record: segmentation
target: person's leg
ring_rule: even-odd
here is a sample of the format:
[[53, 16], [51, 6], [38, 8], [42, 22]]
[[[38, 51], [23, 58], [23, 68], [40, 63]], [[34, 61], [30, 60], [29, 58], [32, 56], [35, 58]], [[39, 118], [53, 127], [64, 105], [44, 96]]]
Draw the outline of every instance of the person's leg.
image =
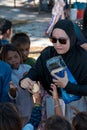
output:
[[55, 15], [52, 15], [52, 17], [48, 25], [46, 30], [45, 31], [45, 35], [47, 35], [47, 37], [50, 33], [55, 23], [56, 17]]

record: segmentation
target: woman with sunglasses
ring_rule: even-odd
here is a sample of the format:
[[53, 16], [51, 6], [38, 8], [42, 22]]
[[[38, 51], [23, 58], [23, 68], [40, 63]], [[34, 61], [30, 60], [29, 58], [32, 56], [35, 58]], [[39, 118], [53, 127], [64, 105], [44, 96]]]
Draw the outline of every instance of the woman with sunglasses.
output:
[[[51, 89], [50, 85], [53, 81], [57, 86], [58, 88], [58, 92], [60, 95], [61, 97], [60, 88], [58, 87], [64, 88], [64, 91], [65, 89], [67, 93], [76, 95], [81, 96], [82, 96], [79, 100], [71, 102], [72, 103], [66, 104], [66, 117], [70, 120], [71, 120], [73, 112], [71, 109], [71, 105], [73, 105], [79, 109], [80, 111], [84, 111], [87, 110], [87, 102], [83, 96], [87, 96], [87, 59], [87, 52], [79, 46], [77, 44], [78, 41], [77, 41], [73, 23], [69, 20], [59, 20], [55, 25], [52, 31], [50, 39], [53, 45], [48, 47], [44, 50], [42, 51], [40, 56], [37, 60], [35, 65], [24, 78], [25, 79], [22, 79], [20, 83], [22, 88], [27, 88], [31, 89], [34, 83], [34, 81], [38, 81], [39, 80], [47, 91], [49, 93], [50, 89]], [[57, 75], [56, 79], [53, 79], [51, 74], [49, 72], [46, 65], [47, 60], [56, 56], [62, 56], [63, 59], [65, 63], [68, 67], [70, 71], [73, 75], [75, 79], [77, 82], [77, 84], [73, 83], [70, 82], [67, 75], [67, 72], [65, 71], [63, 79], [58, 76]]]

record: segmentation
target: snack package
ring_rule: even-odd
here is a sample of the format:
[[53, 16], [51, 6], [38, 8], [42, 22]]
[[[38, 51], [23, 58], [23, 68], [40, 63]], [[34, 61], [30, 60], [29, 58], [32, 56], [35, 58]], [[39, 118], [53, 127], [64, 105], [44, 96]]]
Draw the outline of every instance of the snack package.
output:
[[35, 83], [32, 89], [33, 94], [34, 93], [37, 93], [39, 91], [39, 87], [37, 83]]
[[[66, 70], [68, 77], [69, 81], [72, 83], [77, 84], [76, 80], [75, 79], [70, 71], [66, 65], [62, 57], [63, 56], [58, 56], [54, 57], [48, 60], [46, 64], [48, 69], [52, 76], [53, 75], [55, 74], [61, 77], [64, 77], [64, 71]], [[66, 104], [76, 100], [78, 100], [82, 97], [75, 95], [69, 94], [62, 88], [60, 88], [61, 90], [62, 97], [65, 103]], [[54, 76], [53, 77], [54, 79]]]

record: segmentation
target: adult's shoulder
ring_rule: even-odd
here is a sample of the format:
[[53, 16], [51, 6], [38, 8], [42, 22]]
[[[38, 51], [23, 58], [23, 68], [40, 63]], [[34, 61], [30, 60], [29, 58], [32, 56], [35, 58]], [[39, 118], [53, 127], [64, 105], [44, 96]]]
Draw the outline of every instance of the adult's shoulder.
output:
[[79, 52], [80, 53], [84, 55], [87, 55], [87, 51], [81, 47], [82, 46], [77, 45], [77, 49]]
[[32, 67], [30, 65], [26, 64], [21, 64], [19, 68], [21, 69], [19, 70], [28, 71], [30, 71], [28, 70]]
[[86, 58], [87, 60], [87, 51], [81, 47], [79, 45], [77, 48], [77, 52], [78, 56], [80, 59], [81, 60], [85, 62], [87, 62]]
[[41, 55], [45, 55], [52, 56], [56, 53], [56, 51], [53, 46], [49, 46], [45, 48], [41, 53]]

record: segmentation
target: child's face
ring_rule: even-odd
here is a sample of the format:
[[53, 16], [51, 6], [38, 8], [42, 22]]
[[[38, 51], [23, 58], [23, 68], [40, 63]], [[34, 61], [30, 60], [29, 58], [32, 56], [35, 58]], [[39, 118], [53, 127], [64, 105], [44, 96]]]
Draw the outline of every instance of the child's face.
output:
[[24, 61], [28, 58], [30, 46], [29, 43], [25, 43], [27, 44], [23, 44], [19, 46], [19, 50], [21, 51], [23, 60]]
[[8, 51], [7, 56], [5, 60], [6, 62], [10, 64], [13, 69], [18, 69], [20, 64], [20, 60], [21, 62], [20, 57], [20, 56], [17, 51]]

